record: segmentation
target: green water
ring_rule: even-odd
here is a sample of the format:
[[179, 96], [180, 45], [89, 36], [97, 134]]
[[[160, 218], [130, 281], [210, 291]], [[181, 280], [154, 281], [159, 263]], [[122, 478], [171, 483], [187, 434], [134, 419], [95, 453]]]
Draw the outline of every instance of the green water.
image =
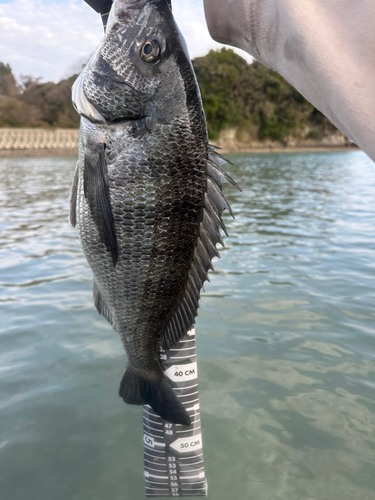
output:
[[[243, 194], [226, 185], [226, 192], [236, 215], [235, 221], [225, 217], [230, 237], [203, 296], [196, 326], [204, 454], [211, 500], [245, 499], [258, 500], [373, 500], [375, 496], [375, 308], [375, 204], [375, 165], [361, 152], [342, 153], [235, 155], [229, 172], [243, 188]], [[0, 159], [0, 498], [6, 500], [130, 500], [144, 499], [142, 425], [141, 408], [126, 405], [116, 396], [126, 358], [117, 335], [93, 309], [90, 272], [83, 257], [75, 231], [67, 223], [67, 200], [75, 162], [72, 158]]]

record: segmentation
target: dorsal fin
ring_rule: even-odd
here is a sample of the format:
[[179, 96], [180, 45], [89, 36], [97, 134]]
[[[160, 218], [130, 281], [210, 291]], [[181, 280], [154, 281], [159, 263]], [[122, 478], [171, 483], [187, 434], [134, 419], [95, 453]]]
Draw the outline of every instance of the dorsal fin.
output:
[[227, 234], [221, 215], [226, 207], [233, 216], [232, 211], [222, 191], [221, 180], [226, 179], [239, 189], [238, 185], [221, 169], [220, 164], [227, 162], [224, 157], [218, 154], [212, 146], [208, 146], [207, 179], [207, 191], [205, 195], [201, 222], [185, 290], [179, 299], [178, 303], [169, 320], [165, 329], [161, 334], [162, 345], [166, 348], [170, 348], [180, 340], [194, 324], [199, 305], [200, 291], [205, 280], [208, 280], [208, 269], [213, 269], [212, 258], [220, 255], [216, 248], [217, 243], [223, 244], [219, 227]]

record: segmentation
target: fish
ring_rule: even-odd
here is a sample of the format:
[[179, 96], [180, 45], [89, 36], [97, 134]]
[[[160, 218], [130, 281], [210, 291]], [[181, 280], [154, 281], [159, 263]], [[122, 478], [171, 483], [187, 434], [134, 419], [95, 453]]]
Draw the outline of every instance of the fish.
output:
[[227, 161], [208, 141], [206, 122], [199, 90], [185, 42], [175, 22], [168, 0], [114, 0], [109, 17], [105, 35], [72, 88], [73, 105], [81, 116], [78, 160], [70, 196], [70, 222], [78, 231], [84, 254], [93, 273], [93, 292], [95, 308], [108, 320], [120, 337], [129, 361], [119, 387], [119, 395], [126, 403], [140, 405], [149, 404], [156, 413], [169, 422], [190, 425], [190, 416], [173, 391], [161, 367], [158, 355], [158, 345], [168, 349], [179, 341], [194, 325], [199, 305], [200, 291], [208, 276], [208, 270], [213, 269], [212, 258], [220, 256], [216, 244], [224, 245], [219, 228], [227, 233], [221, 214], [226, 209], [233, 213], [222, 191], [223, 179], [238, 187], [222, 167]]

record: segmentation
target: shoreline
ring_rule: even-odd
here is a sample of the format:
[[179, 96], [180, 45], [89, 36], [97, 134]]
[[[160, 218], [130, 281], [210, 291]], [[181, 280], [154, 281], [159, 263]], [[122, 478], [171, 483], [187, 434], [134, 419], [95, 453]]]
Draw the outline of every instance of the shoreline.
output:
[[78, 148], [69, 148], [49, 149], [14, 149], [4, 150], [0, 149], [0, 158], [19, 158], [26, 157], [30, 158], [39, 157], [78, 157]]
[[[225, 154], [252, 154], [287, 153], [341, 152], [359, 151], [360, 149], [355, 146], [331, 146], [287, 147], [269, 147], [237, 148], [225, 148], [220, 149], [220, 153]], [[0, 149], [0, 158], [45, 157], [78, 157], [78, 148], [70, 148], [68, 149], [62, 148], [60, 149], [16, 149], [10, 150]]]
[[276, 146], [278, 147], [268, 146], [260, 147], [256, 147], [242, 148], [243, 147], [235, 148], [227, 148], [223, 147], [220, 149], [220, 153], [227, 154], [253, 154], [280, 153], [298, 153], [331, 152], [342, 152], [359, 151], [360, 149], [356, 146], [303, 146], [299, 147], [293, 146]]

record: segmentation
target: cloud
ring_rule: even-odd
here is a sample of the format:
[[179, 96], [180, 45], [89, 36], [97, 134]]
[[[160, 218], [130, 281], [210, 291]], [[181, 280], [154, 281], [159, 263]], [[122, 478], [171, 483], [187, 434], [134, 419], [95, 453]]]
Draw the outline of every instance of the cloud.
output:
[[14, 0], [7, 4], [0, 3], [0, 52], [2, 61], [10, 64], [16, 75], [23, 74], [29, 74], [42, 77], [47, 80], [58, 80], [65, 75], [68, 68], [78, 60], [86, 59], [95, 48], [102, 35], [101, 21], [99, 16], [81, 0], [49, 1], [48, 3], [41, 0]]
[[[57, 81], [78, 70], [81, 64], [87, 61], [90, 55], [95, 49], [103, 34], [100, 16], [82, 0], [11, 0], [6, 3], [0, 0], [0, 61], [10, 64], [16, 76], [27, 74], [35, 76], [42, 76], [44, 80], [50, 80]], [[192, 58], [206, 54], [209, 49], [222, 47], [210, 38], [205, 22], [202, 2], [198, 0], [174, 0], [174, 14], [187, 43]]]

